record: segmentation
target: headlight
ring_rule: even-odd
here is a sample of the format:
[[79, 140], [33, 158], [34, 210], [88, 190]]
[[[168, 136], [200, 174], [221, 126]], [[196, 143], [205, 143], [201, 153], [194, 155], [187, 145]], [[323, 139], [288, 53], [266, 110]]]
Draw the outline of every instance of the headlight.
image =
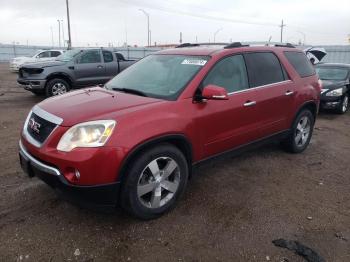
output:
[[341, 96], [343, 93], [343, 88], [339, 88], [334, 90], [328, 92], [327, 94], [326, 92], [326, 96]]
[[92, 121], [79, 124], [72, 127], [63, 135], [58, 144], [57, 150], [62, 151], [68, 152], [78, 147], [99, 147], [103, 146], [111, 135], [116, 124], [115, 120], [98, 120], [96, 121]]

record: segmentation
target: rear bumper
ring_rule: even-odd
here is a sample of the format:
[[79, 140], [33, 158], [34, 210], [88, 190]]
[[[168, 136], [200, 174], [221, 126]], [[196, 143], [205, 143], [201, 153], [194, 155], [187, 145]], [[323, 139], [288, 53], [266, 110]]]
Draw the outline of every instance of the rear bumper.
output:
[[24, 86], [24, 89], [29, 90], [40, 90], [44, 89], [46, 84], [46, 80], [44, 80], [38, 79], [40, 80], [34, 79], [28, 79], [18, 78], [17, 81], [20, 84]]
[[28, 153], [20, 140], [19, 147], [19, 156], [22, 169], [31, 177], [36, 176], [54, 189], [60, 197], [68, 201], [81, 206], [97, 209], [114, 208], [118, 201], [120, 182], [117, 182], [108, 184], [88, 186], [79, 186], [70, 184], [56, 167], [47, 164], [34, 157]]

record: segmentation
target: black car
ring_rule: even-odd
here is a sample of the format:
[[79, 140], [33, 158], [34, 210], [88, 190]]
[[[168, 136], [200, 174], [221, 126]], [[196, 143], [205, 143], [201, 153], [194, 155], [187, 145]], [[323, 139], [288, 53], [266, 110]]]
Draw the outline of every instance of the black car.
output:
[[322, 82], [321, 101], [321, 108], [326, 109], [334, 109], [337, 113], [344, 114], [348, 109], [349, 104], [350, 88], [350, 64], [321, 63], [316, 65], [316, 70]]

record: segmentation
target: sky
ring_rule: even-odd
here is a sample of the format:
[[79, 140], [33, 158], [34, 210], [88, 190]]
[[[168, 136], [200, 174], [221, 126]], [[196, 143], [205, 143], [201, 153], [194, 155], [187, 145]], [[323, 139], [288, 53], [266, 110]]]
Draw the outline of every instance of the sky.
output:
[[[215, 42], [237, 42], [267, 41], [280, 42], [280, 26], [282, 20], [286, 25], [283, 31], [283, 42], [297, 43], [305, 41], [306, 45], [337, 44], [350, 44], [350, 4], [349, 0], [253, 0], [134, 0], [69, 0], [71, 23], [72, 46], [120, 46], [124, 44], [142, 46], [147, 45], [147, 17], [140, 9], [144, 10], [149, 14], [150, 20], [151, 42], [159, 44], [177, 44], [180, 40], [180, 32], [182, 32], [182, 42], [213, 42], [215, 37]], [[0, 0], [0, 43], [7, 44], [15, 42], [20, 44], [57, 46], [59, 33], [57, 19], [63, 20], [65, 37], [67, 40], [66, 0]]]

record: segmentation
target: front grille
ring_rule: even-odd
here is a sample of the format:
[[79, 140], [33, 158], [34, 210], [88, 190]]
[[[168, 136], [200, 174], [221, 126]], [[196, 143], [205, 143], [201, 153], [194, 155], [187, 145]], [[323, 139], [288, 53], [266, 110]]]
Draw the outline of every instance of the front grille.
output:
[[20, 78], [21, 77], [25, 78], [28, 77], [30, 75], [32, 75], [39, 74], [43, 72], [43, 69], [41, 68], [31, 68], [21, 67], [19, 71]]
[[40, 117], [34, 113], [32, 113], [28, 121], [27, 126], [27, 131], [32, 138], [33, 138], [40, 143], [43, 143], [51, 133], [57, 125], [44, 119]]

